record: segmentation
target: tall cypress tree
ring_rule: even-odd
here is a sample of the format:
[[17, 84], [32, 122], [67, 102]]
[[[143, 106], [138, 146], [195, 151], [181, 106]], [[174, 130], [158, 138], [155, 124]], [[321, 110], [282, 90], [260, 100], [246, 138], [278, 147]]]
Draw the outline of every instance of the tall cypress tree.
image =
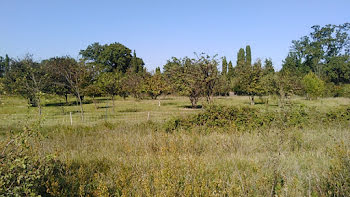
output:
[[239, 68], [244, 67], [246, 59], [245, 61], [245, 52], [243, 48], [240, 48], [240, 49], [237, 55], [237, 68]]
[[222, 64], [222, 75], [226, 75], [227, 73], [227, 62], [226, 57], [223, 57]]
[[10, 59], [8, 55], [6, 53], [5, 60], [5, 66], [4, 64], [5, 68], [5, 75], [10, 69]]
[[246, 64], [250, 66], [251, 64], [251, 58], [252, 60], [251, 55], [251, 50], [250, 45], [247, 45], [246, 48]]
[[234, 76], [234, 70], [231, 60], [228, 65], [228, 77], [231, 78]]

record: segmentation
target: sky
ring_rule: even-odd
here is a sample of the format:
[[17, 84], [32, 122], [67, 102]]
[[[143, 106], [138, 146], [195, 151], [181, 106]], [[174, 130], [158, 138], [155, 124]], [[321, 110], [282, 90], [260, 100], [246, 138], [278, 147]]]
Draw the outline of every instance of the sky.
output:
[[79, 51], [96, 42], [103, 44], [118, 42], [137, 52], [137, 56], [143, 59], [149, 71], [162, 66], [172, 57], [193, 57], [194, 52], [212, 55], [225, 56], [235, 64], [238, 50], [247, 45], [251, 46], [253, 60], [271, 58], [277, 70], [281, 68], [283, 59], [287, 56], [292, 40], [296, 40], [305, 35], [309, 34], [313, 25], [340, 24], [350, 21], [350, 0], [230, 0], [171, 0], [116, 0], [112, 1], [102, 0], [97, 1], [79, 0], [0, 0], [0, 57], [6, 54], [14, 58], [20, 58], [29, 53], [38, 61], [51, 57], [68, 55], [74, 58], [79, 58]]

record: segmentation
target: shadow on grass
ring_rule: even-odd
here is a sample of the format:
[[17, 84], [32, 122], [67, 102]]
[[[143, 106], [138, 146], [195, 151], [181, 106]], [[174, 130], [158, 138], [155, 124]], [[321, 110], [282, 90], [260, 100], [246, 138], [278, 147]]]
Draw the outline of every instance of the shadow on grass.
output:
[[120, 110], [117, 112], [140, 112], [140, 110], [138, 109], [133, 108], [129, 108], [127, 109]]
[[166, 106], [177, 105], [177, 103], [173, 102], [169, 102], [167, 103], [163, 103], [160, 105]]
[[181, 106], [188, 109], [201, 109], [204, 107], [201, 105], [197, 105], [193, 107], [192, 105], [183, 105], [185, 106]]
[[[74, 106], [78, 105], [77, 102], [67, 102], [69, 103], [63, 102], [58, 102], [54, 103], [49, 103], [45, 104], [46, 107], [50, 107], [65, 106]], [[87, 100], [83, 101], [83, 104], [90, 104], [93, 102], [90, 100]]]
[[98, 106], [97, 109], [101, 109], [112, 108], [114, 106]]

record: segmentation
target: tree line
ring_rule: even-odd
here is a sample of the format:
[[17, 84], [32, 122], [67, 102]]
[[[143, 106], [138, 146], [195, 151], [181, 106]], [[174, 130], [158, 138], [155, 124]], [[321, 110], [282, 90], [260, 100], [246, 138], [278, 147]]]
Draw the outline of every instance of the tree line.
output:
[[[119, 43], [114, 43], [102, 45], [95, 42], [79, 52], [81, 59], [77, 60], [68, 56], [50, 58], [37, 62], [29, 55], [21, 59], [9, 58], [8, 56], [0, 57], [0, 93], [5, 94], [11, 94], [20, 95], [27, 99], [30, 105], [38, 107], [39, 115], [41, 112], [41, 98], [46, 94], [54, 94], [64, 97], [68, 102], [68, 94], [77, 97], [83, 119], [83, 101], [85, 96], [92, 97], [95, 104], [95, 97], [106, 95], [110, 96], [114, 107], [115, 95], [124, 98], [131, 96], [138, 99], [148, 97], [155, 99], [161, 95], [169, 94], [187, 96], [191, 102], [192, 107], [196, 107], [198, 101], [202, 96], [208, 102], [212, 102], [212, 98], [217, 95], [226, 96], [233, 93], [237, 95], [250, 95], [250, 102], [254, 106], [256, 96], [278, 95], [281, 104], [291, 95], [302, 95], [310, 99], [316, 99], [322, 96], [349, 96], [350, 92], [350, 55], [349, 23], [339, 25], [313, 26], [310, 34], [292, 42], [291, 49], [284, 61], [280, 71], [275, 71], [271, 59], [252, 61], [252, 51], [249, 45], [238, 51], [235, 65], [225, 57], [220, 58], [216, 55], [212, 56], [205, 54], [195, 54], [195, 58], [184, 57], [180, 58], [172, 57], [163, 67], [163, 73], [159, 67], [153, 72], [147, 71], [141, 58], [136, 56], [136, 52]], [[218, 68], [221, 63], [221, 69]]]

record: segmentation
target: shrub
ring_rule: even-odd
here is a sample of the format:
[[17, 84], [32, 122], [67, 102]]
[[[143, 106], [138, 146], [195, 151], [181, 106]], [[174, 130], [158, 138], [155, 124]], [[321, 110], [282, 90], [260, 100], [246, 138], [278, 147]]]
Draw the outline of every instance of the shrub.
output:
[[305, 75], [302, 81], [302, 84], [304, 89], [307, 94], [308, 99], [316, 99], [321, 96], [324, 92], [325, 88], [325, 85], [323, 81], [319, 78], [312, 72], [308, 73], [310, 74]]

